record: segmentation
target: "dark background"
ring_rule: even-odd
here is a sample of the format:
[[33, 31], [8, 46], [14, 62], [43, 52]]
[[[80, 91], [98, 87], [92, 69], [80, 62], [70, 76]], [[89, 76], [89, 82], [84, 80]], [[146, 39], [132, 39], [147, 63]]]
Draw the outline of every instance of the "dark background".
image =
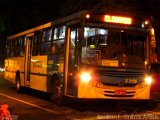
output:
[[[155, 27], [156, 38], [157, 42], [157, 46], [160, 52], [160, 0], [0, 0], [0, 53], [0, 66], [3, 66], [3, 61], [5, 57], [5, 43], [6, 37], [17, 33], [34, 27], [48, 22], [71, 14], [82, 10], [105, 10], [109, 12], [111, 12], [110, 11], [127, 13], [133, 15], [143, 16], [147, 18], [152, 18], [154, 29]], [[160, 57], [160, 53], [158, 53], [159, 55], [158, 56]]]

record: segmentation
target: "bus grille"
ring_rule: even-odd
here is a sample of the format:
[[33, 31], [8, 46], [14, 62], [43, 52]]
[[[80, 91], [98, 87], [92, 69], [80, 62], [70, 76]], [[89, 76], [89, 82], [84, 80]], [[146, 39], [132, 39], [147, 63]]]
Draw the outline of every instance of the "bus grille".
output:
[[137, 85], [139, 83], [135, 84], [128, 84], [116, 83], [118, 84], [110, 83], [104, 83], [102, 82], [103, 85], [111, 86], [124, 87], [133, 87]]
[[[141, 79], [143, 77], [144, 73], [144, 71], [136, 70], [119, 69], [118, 69], [107, 69], [103, 70], [97, 70], [96, 73], [101, 76], [103, 76], [102, 78], [104, 79], [100, 82], [104, 85], [109, 86], [125, 87], [136, 87], [134, 86], [138, 85], [139, 81], [138, 83], [125, 83], [125, 80], [128, 78], [133, 79], [131, 78], [136, 79]], [[109, 80], [104, 80], [107, 79]], [[119, 78], [119, 82], [118, 80]], [[105, 76], [107, 77], [104, 77]]]
[[133, 70], [134, 71], [130, 70], [131, 71], [127, 70], [120, 69], [118, 70], [99, 70], [95, 72], [98, 73], [100, 75], [102, 75], [114, 77], [138, 77], [143, 75], [145, 74], [141, 71], [137, 71]]

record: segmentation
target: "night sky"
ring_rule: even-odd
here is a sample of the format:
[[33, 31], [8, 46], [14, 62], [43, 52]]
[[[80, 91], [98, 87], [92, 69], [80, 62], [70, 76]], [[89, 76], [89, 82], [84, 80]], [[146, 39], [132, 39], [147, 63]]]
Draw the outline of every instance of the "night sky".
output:
[[58, 11], [59, 11], [59, 6], [64, 3], [62, 2], [65, 0], [0, 0], [0, 50], [0, 67], [3, 66], [4, 60], [6, 54], [5, 43], [6, 37], [17, 33], [31, 28], [48, 22], [56, 18], [57, 17], [61, 16]]
[[159, 9], [160, 4], [160, 0], [0, 0], [0, 48], [2, 48], [0, 52], [0, 66], [1, 66], [3, 62], [2, 62], [5, 56], [5, 39], [6, 37], [17, 33], [34, 27], [48, 22], [61, 17], [64, 16], [83, 10], [89, 9], [96, 10], [101, 10], [101, 9], [109, 11], [117, 11], [126, 12], [130, 13], [134, 15], [138, 15], [147, 17], [148, 16], [153, 16], [157, 34], [156, 38], [158, 39], [158, 45], [160, 42], [160, 7]]
[[64, 16], [71, 14], [75, 12], [88, 9], [92, 9], [96, 10], [97, 9], [101, 9], [109, 11], [117, 11], [126, 12], [139, 15], [146, 16], [156, 16], [160, 15], [160, 7], [159, 9], [160, 4], [160, 0], [0, 0], [0, 34], [3, 33], [7, 36], [12, 35], [14, 34], [22, 31], [45, 23], [61, 17]]
[[16, 33], [33, 27], [47, 22], [52, 20], [57, 17], [53, 17], [55, 16], [59, 16], [59, 12], [58, 14], [60, 3], [64, 0], [2, 0], [0, 2], [0, 17], [2, 18], [1, 23], [2, 24], [2, 21], [4, 24], [5, 34], [8, 36]]

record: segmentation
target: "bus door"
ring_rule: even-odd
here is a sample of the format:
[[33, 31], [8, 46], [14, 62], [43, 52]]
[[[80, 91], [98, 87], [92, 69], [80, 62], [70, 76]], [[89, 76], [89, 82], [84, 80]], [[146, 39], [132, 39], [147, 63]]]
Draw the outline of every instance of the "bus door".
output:
[[76, 96], [77, 93], [76, 88], [76, 80], [75, 82], [76, 78], [77, 64], [76, 60], [77, 62], [77, 50], [76, 52], [77, 46], [78, 30], [79, 29], [71, 28], [67, 28], [69, 29], [68, 32], [69, 30], [68, 35], [68, 39], [70, 39], [66, 41], [68, 41], [68, 59], [67, 57], [68, 61], [68, 68], [66, 84], [67, 89], [66, 90], [66, 94], [72, 96]]
[[25, 52], [25, 69], [24, 67], [25, 71], [25, 76], [24, 74], [25, 80], [24, 78], [25, 82], [25, 86], [28, 86], [29, 88], [30, 84], [30, 73], [31, 59], [31, 45], [33, 38], [33, 33], [29, 34], [26, 36], [26, 43], [25, 47], [26, 45]]

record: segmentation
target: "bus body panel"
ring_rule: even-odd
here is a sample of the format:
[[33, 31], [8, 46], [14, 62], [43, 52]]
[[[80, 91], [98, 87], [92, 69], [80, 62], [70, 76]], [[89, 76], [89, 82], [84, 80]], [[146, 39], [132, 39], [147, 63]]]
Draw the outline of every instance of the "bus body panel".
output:
[[[36, 75], [32, 75], [30, 76], [31, 78], [30, 84], [30, 88], [38, 90], [45, 92], [46, 92], [47, 88], [46, 89], [47, 85], [46, 87], [47, 80], [47, 77], [42, 75], [40, 73]], [[31, 72], [31, 74], [32, 74], [32, 73]]]
[[21, 85], [24, 86], [24, 57], [16, 57], [18, 58], [14, 57], [16, 58], [9, 58], [5, 60], [5, 69], [4, 78], [15, 84], [15, 76], [17, 71], [20, 71], [21, 75], [20, 78], [21, 76]]
[[35, 89], [46, 92], [47, 88], [46, 89], [47, 85], [46, 87], [47, 79], [47, 55], [43, 55], [45, 56], [32, 56], [31, 59], [31, 66], [30, 70], [31, 68], [30, 79], [30, 88]]
[[31, 77], [30, 86], [31, 88], [46, 92], [49, 92], [50, 94], [51, 90], [52, 78], [53, 74], [57, 74], [58, 75], [63, 73], [64, 64], [64, 60], [63, 56], [53, 55], [44, 55], [42, 56], [32, 56], [31, 61]]
[[63, 73], [64, 65], [64, 58], [63, 56], [53, 55], [44, 55], [42, 56], [32, 56], [31, 59], [30, 76], [30, 85], [28, 86], [25, 84], [24, 75], [25, 77], [24, 68], [24, 61], [25, 63], [24, 57], [10, 58], [6, 59], [5, 62], [5, 69], [6, 69], [4, 73], [4, 78], [14, 84], [16, 84], [16, 80], [15, 79], [17, 70], [18, 71], [20, 71], [20, 74], [21, 86], [27, 87], [45, 92], [50, 92], [50, 88], [47, 88], [52, 86], [50, 86], [51, 82], [51, 79], [52, 75], [56, 73], [57, 74], [61, 74]]

